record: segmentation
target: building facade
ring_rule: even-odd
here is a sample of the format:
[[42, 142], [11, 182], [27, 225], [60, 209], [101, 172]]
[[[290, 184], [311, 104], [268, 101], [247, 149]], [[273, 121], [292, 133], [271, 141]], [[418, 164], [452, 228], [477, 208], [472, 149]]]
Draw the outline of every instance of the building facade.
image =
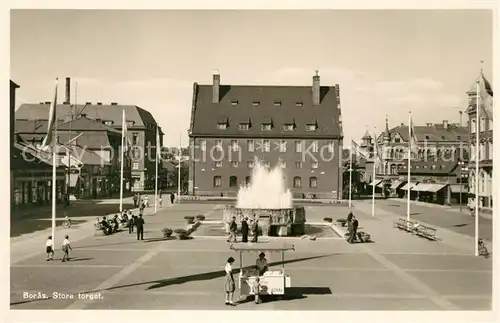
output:
[[[481, 71], [480, 75], [472, 87], [467, 93], [468, 97], [468, 107], [467, 112], [469, 119], [469, 126], [471, 159], [469, 165], [469, 194], [471, 198], [475, 198], [476, 192], [475, 188], [476, 182], [476, 154], [477, 144], [476, 139], [477, 123], [479, 120], [479, 190], [479, 208], [492, 210], [493, 206], [493, 153], [493, 124], [492, 103], [493, 93], [492, 88], [489, 82]], [[477, 102], [481, 102], [480, 103], [479, 119], [477, 115]], [[476, 84], [479, 83], [479, 93], [478, 93]]]
[[[132, 186], [133, 190], [139, 191], [153, 187], [154, 183], [155, 170], [156, 142], [156, 130], [159, 126], [151, 113], [135, 105], [122, 105], [115, 102], [108, 104], [87, 102], [84, 104], [72, 104], [70, 97], [70, 79], [66, 78], [66, 97], [63, 104], [58, 104], [56, 110], [57, 118], [59, 123], [67, 122], [82, 117], [90, 119], [103, 124], [121, 132], [122, 128], [122, 111], [125, 111], [127, 127], [127, 138], [132, 147], [129, 151], [132, 162], [131, 166]], [[47, 130], [44, 126], [48, 121], [50, 102], [42, 102], [38, 104], [22, 104], [16, 112], [15, 116], [16, 120], [27, 121], [33, 121], [40, 124], [40, 131]], [[160, 146], [162, 145], [163, 139], [163, 133], [160, 127]]]
[[339, 86], [320, 86], [320, 75], [313, 76], [313, 86], [237, 86], [220, 84], [220, 75], [214, 74], [212, 85], [199, 85], [195, 83], [193, 89], [193, 102], [189, 134], [190, 140], [189, 178], [188, 193], [194, 195], [222, 195], [236, 196], [239, 186], [249, 184], [256, 157], [269, 167], [278, 167], [282, 169], [286, 185], [297, 197], [314, 195], [319, 198], [340, 198], [342, 190], [342, 172], [341, 157], [343, 133], [342, 131]]

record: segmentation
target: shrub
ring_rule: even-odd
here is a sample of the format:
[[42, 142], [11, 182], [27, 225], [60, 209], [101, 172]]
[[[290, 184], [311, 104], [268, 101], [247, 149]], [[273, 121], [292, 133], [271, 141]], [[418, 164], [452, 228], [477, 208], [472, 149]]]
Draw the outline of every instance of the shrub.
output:
[[165, 237], [166, 238], [171, 236], [173, 232], [173, 230], [169, 228], [165, 228], [161, 230], [161, 231], [163, 235], [163, 237]]
[[331, 223], [333, 221], [332, 218], [328, 217], [326, 217], [323, 219], [326, 223], [327, 222]]
[[185, 216], [184, 219], [187, 220], [194, 220], [194, 216]]
[[199, 215], [197, 215], [196, 218], [198, 221], [204, 221], [205, 220], [205, 216], [201, 214]]
[[175, 233], [179, 235], [186, 235], [188, 234], [187, 230], [179, 228], [177, 229], [175, 229], [174, 232]]

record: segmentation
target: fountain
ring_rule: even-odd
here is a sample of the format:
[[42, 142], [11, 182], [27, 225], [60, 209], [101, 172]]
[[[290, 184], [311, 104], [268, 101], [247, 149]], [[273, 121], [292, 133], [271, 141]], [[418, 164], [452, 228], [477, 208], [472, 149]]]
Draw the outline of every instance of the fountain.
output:
[[[226, 206], [223, 211], [223, 220], [226, 224], [233, 216], [239, 222], [246, 217], [250, 220], [258, 220], [259, 227], [263, 236], [274, 235], [282, 236], [297, 235], [303, 235], [305, 231], [305, 212], [304, 207], [293, 207], [292, 194], [285, 184], [282, 169], [278, 167], [270, 169], [263, 164], [256, 158], [252, 172], [251, 181], [248, 185], [242, 185], [238, 192], [236, 206]], [[228, 231], [228, 224], [225, 229]]]

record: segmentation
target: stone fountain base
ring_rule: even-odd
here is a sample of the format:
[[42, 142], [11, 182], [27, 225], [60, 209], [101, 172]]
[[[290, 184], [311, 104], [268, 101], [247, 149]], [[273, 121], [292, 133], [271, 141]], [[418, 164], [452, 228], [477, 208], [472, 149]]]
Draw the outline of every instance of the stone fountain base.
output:
[[238, 226], [245, 217], [251, 220], [258, 220], [258, 226], [263, 236], [280, 236], [301, 235], [305, 234], [305, 226], [306, 220], [304, 207], [298, 207], [282, 209], [258, 209], [238, 208], [231, 205], [224, 206], [222, 219], [225, 224], [227, 233], [229, 233], [229, 222], [234, 216]]

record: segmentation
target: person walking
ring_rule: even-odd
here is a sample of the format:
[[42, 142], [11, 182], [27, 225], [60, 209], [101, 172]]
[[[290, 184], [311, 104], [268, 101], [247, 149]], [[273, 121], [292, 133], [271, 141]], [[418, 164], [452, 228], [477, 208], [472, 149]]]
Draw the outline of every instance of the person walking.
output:
[[135, 215], [131, 215], [128, 220], [128, 224], [129, 234], [133, 233], [134, 231], [135, 219], [136, 219]]
[[359, 224], [357, 219], [353, 216], [352, 219], [351, 223], [351, 227], [348, 242], [353, 244], [356, 239], [357, 229]]
[[54, 251], [53, 246], [52, 236], [49, 236], [46, 242], [46, 252], [47, 256], [46, 261], [50, 261], [53, 260], [54, 255]]
[[237, 228], [236, 219], [233, 215], [233, 217], [230, 221], [229, 228], [229, 237], [227, 241], [228, 242], [235, 242], [237, 241], [236, 236]]
[[138, 198], [137, 194], [134, 194], [133, 198], [134, 208], [137, 208], [138, 204]]
[[145, 223], [141, 213], [139, 216], [136, 220], [135, 224], [137, 229], [137, 240], [145, 240], [143, 239], [144, 229], [144, 225]]
[[69, 241], [69, 237], [70, 236], [66, 235], [64, 240], [63, 241], [62, 246], [62, 250], [64, 253], [62, 260], [62, 262], [69, 261], [69, 250], [72, 250], [72, 248]]
[[251, 242], [253, 243], [257, 243], [258, 239], [258, 221], [256, 220], [252, 220], [250, 226], [250, 230], [252, 234], [252, 238]]
[[229, 257], [225, 266], [225, 293], [226, 295], [225, 304], [229, 306], [236, 306], [236, 305], [233, 300], [234, 296], [235, 288], [235, 281], [234, 281], [232, 265], [235, 261], [233, 257]]
[[144, 203], [145, 207], [149, 208], [150, 204], [149, 206], [149, 198], [147, 194], [144, 198]]
[[174, 204], [175, 198], [175, 196], [173, 192], [171, 193], [170, 194], [170, 198], [171, 204]]
[[242, 238], [242, 242], [246, 243], [248, 240], [249, 227], [247, 222], [248, 218], [246, 217], [245, 217], [242, 222], [241, 225]]

